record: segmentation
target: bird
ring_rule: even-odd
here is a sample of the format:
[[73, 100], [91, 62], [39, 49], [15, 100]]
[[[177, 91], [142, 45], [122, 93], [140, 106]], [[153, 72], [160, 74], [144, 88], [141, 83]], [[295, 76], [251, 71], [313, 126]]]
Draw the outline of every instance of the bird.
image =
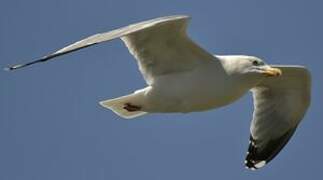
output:
[[253, 95], [254, 109], [250, 127], [250, 134], [249, 145], [244, 163], [246, 168], [253, 170], [263, 167], [275, 157], [287, 143], [304, 117], [306, 112], [310, 105], [311, 93], [311, 73], [306, 67], [298, 65], [269, 65], [260, 58], [246, 55], [215, 55], [205, 50], [188, 37], [187, 27], [191, 17], [186, 15], [172, 15], [148, 20], [133, 24], [107, 32], [95, 34], [65, 47], [31, 62], [7, 67], [6, 70], [11, 71], [50, 60], [62, 55], [115, 39], [120, 38], [136, 60], [140, 71], [148, 87], [134, 91], [132, 94], [99, 102], [103, 107], [111, 110], [122, 118], [131, 119], [150, 113], [186, 113], [210, 110], [229, 105], [238, 100], [245, 94], [251, 91]]

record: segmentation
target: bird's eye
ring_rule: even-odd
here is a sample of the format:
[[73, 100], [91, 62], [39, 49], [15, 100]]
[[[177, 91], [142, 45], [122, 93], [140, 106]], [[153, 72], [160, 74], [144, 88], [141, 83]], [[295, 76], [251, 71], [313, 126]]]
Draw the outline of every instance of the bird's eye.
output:
[[255, 60], [256, 61], [254, 61], [251, 63], [255, 66], [257, 66], [261, 64], [260, 62]]

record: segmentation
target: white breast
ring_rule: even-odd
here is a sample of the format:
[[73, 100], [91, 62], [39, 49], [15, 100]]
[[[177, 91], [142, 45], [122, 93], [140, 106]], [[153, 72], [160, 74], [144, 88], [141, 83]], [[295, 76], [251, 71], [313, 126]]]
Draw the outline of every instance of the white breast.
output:
[[239, 83], [231, 83], [231, 77], [222, 72], [216, 71], [209, 65], [203, 68], [199, 68], [193, 71], [174, 74], [170, 74], [156, 78], [151, 89], [147, 94], [147, 98], [149, 102], [149, 109], [146, 111], [153, 112], [183, 112], [202, 111], [226, 105], [236, 100], [249, 90], [246, 88], [242, 88]]

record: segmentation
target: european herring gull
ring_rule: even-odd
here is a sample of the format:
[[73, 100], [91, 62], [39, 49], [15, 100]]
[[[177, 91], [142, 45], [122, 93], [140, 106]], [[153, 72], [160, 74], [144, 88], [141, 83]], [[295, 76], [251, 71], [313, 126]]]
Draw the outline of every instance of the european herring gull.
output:
[[131, 94], [113, 99], [101, 101], [102, 106], [111, 110], [120, 116], [127, 119], [134, 118], [149, 113], [193, 112], [209, 110], [230, 104], [241, 97], [250, 90], [253, 94], [254, 104], [254, 111], [250, 129], [250, 142], [245, 162], [245, 166], [250, 169], [257, 169], [263, 166], [275, 157], [286, 144], [293, 134], [309, 106], [310, 102], [311, 80], [309, 71], [304, 66], [286, 65], [268, 65], [259, 58], [251, 56], [225, 56], [213, 55], [200, 47], [189, 38], [186, 33], [189, 17], [181, 15], [158, 18], [134, 24], [111, 31], [94, 35], [72, 44], [44, 57], [32, 62], [8, 67], [7, 70], [13, 70], [28, 66], [36, 63], [43, 62], [68, 53], [97, 44], [119, 38], [124, 42], [130, 52], [136, 59], [140, 70], [148, 86]]

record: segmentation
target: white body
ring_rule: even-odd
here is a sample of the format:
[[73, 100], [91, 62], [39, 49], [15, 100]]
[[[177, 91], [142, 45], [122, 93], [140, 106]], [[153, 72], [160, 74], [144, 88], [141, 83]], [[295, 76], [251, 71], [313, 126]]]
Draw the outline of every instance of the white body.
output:
[[142, 107], [144, 112], [184, 112], [203, 111], [223, 106], [231, 103], [239, 98], [247, 92], [251, 87], [241, 83], [242, 84], [234, 83], [227, 83], [231, 81], [234, 82], [233, 78], [239, 78], [237, 77], [230, 76], [223, 72], [215, 71], [213, 65], [217, 67], [217, 64], [210, 64], [212, 63], [202, 66], [192, 71], [173, 74], [168, 74], [157, 77], [148, 87], [138, 91], [135, 94], [142, 97], [141, 102], [131, 102]]
[[250, 56], [214, 56], [200, 47], [187, 36], [186, 32], [189, 16], [170, 16], [150, 20], [134, 24], [108, 32], [94, 35], [72, 44], [38, 60], [29, 63], [12, 66], [7, 69], [12, 70], [48, 60], [61, 55], [103, 42], [118, 38], [122, 39], [132, 55], [136, 58], [139, 68], [148, 86], [129, 95], [100, 102], [103, 107], [108, 108], [124, 118], [131, 119], [148, 113], [161, 112], [185, 112], [202, 111], [227, 105], [238, 99], [250, 89], [254, 95], [254, 112], [250, 130], [250, 143], [245, 163], [247, 168], [256, 169], [261, 167], [274, 158], [285, 145], [293, 134], [305, 114], [310, 102], [311, 79], [309, 71], [305, 67], [299, 66], [268, 66], [261, 59]]

